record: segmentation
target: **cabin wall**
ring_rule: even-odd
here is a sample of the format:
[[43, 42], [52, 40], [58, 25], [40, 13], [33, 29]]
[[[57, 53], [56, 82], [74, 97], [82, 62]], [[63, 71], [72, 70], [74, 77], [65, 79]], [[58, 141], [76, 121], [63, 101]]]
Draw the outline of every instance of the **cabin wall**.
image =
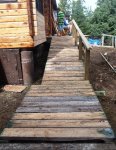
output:
[[[28, 10], [27, 0], [17, 0], [17, 2], [9, 3], [11, 2], [4, 3], [0, 3], [0, 48], [15, 48], [28, 47], [32, 47], [33, 45], [33, 40], [31, 36], [30, 35], [29, 21], [28, 14], [29, 13]], [[33, 7], [34, 9], [34, 6]]]
[[44, 0], [44, 10], [45, 22], [46, 36], [51, 36], [52, 34], [52, 9], [51, 0], [46, 0], [48, 1]]
[[[10, 0], [5, 0], [9, 2], [4, 3], [0, 3], [0, 77], [2, 74], [2, 79], [1, 77], [0, 84], [4, 79], [4, 83], [11, 84], [21, 84], [25, 83], [24, 78], [25, 69], [29, 69], [28, 68], [24, 68], [23, 62], [22, 60], [26, 58], [22, 57], [22, 53], [25, 52], [25, 53], [29, 51], [33, 53], [32, 54], [33, 60], [31, 64], [33, 66], [38, 58], [36, 60], [35, 55], [33, 58], [33, 54], [36, 54], [38, 57], [43, 52], [44, 54], [44, 49], [40, 48], [38, 48], [38, 45], [45, 44], [46, 40], [45, 23], [45, 19], [47, 18], [48, 26], [46, 26], [46, 31], [48, 27], [50, 30], [49, 35], [51, 35], [52, 27], [52, 25], [50, 21], [49, 21], [51, 17], [51, 2], [49, 6], [49, 2], [50, 0], [42, 0], [43, 4], [43, 9], [44, 7], [44, 2], [48, 2], [46, 6], [46, 11], [48, 6], [48, 11], [49, 9], [49, 14], [46, 14], [47, 17], [45, 18], [38, 10], [36, 2], [38, 2], [41, 0], [15, 0], [18, 2], [11, 3], [10, 4]], [[35, 71], [36, 68], [31, 68]], [[31, 74], [29, 74], [30, 79], [31, 78]]]
[[56, 0], [43, 0], [44, 2], [44, 7], [43, 5], [44, 9], [45, 22], [46, 36], [49, 37], [53, 35], [54, 35], [55, 28], [53, 22], [54, 18], [53, 17], [53, 11], [55, 10], [56, 12], [57, 9]]
[[[37, 5], [36, 7], [35, 5], [36, 9], [33, 9], [33, 14], [36, 14], [34, 15], [33, 16], [35, 20], [34, 23], [34, 34], [35, 32], [34, 39], [34, 45], [36, 46], [40, 44], [45, 42], [46, 41], [45, 26], [45, 19], [43, 15], [41, 14], [37, 8]], [[37, 1], [39, 0], [35, 0]]]

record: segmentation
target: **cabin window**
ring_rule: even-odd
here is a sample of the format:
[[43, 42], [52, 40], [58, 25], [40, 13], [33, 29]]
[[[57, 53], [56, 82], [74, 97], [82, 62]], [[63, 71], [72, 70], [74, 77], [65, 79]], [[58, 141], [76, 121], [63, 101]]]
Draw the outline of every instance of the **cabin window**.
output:
[[42, 1], [44, 0], [36, 0], [36, 8], [42, 15], [43, 13], [43, 2]]
[[6, 3], [17, 2], [17, 0], [0, 0], [0, 3]]

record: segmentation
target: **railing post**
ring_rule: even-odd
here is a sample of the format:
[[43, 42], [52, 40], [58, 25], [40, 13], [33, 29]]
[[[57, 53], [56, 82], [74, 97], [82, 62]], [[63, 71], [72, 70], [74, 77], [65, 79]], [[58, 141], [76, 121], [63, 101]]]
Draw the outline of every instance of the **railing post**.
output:
[[76, 29], [75, 38], [75, 46], [78, 46], [78, 43], [77, 45], [78, 41], [78, 33]]
[[82, 45], [83, 47], [82, 39], [83, 38], [79, 37], [79, 60], [82, 60]]
[[88, 80], [89, 79], [89, 75], [90, 63], [90, 50], [86, 49], [85, 58], [85, 80]]
[[74, 24], [72, 27], [72, 35], [74, 39]]

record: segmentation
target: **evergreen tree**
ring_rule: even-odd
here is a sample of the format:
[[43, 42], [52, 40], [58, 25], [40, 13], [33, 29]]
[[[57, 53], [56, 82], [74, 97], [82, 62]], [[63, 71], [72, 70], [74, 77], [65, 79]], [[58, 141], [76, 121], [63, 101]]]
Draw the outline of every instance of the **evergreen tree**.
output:
[[64, 13], [68, 15], [72, 14], [71, 13], [71, 0], [60, 0], [59, 6]]
[[97, 7], [95, 11], [92, 19], [91, 20], [91, 35], [95, 36], [99, 36], [104, 33], [107, 34], [115, 34], [116, 36], [116, 4], [115, 0], [98, 0], [97, 5]]
[[84, 11], [83, 0], [75, 0], [77, 1], [73, 0], [72, 3], [72, 19], [76, 19], [74, 20], [76, 21], [78, 25], [85, 34], [86, 34], [86, 17], [84, 13]]

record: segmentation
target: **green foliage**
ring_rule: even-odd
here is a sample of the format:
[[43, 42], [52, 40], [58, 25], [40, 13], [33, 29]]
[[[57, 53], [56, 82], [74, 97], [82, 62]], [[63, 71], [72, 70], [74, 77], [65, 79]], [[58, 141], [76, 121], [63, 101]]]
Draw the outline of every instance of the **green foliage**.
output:
[[60, 2], [59, 7], [63, 10], [65, 14], [70, 13], [72, 17], [72, 19], [76, 19], [75, 20], [83, 32], [84, 34], [88, 34], [92, 36], [100, 36], [104, 33], [105, 34], [111, 34], [116, 35], [116, 0], [98, 0], [97, 3], [97, 7], [95, 11], [93, 12], [92, 13], [91, 9], [86, 9], [83, 4], [84, 4], [84, 0], [60, 0]]
[[83, 0], [75, 0], [77, 1], [73, 0], [72, 3], [72, 18], [75, 19], [75, 20], [83, 32], [86, 32], [86, 26], [87, 28], [86, 23], [86, 17], [84, 13], [84, 11]]
[[116, 4], [115, 0], [98, 0], [97, 5], [98, 6], [95, 11], [93, 15], [93, 16], [90, 21], [91, 27], [90, 34], [94, 36], [99, 36], [104, 33], [107, 34], [115, 34], [116, 36]]
[[61, 9], [65, 14], [69, 14], [70, 16], [71, 10], [71, 0], [60, 0], [59, 6]]

